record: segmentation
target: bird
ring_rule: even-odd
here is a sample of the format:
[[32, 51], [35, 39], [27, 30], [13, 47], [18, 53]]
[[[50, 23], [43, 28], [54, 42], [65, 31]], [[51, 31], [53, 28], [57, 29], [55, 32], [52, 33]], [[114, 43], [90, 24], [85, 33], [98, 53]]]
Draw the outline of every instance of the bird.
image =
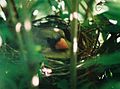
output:
[[32, 23], [32, 28], [33, 38], [35, 42], [35, 44], [39, 45], [41, 46], [41, 50], [40, 52], [44, 54], [46, 57], [51, 58], [55, 58], [66, 59], [70, 57], [69, 54], [71, 53], [69, 52], [70, 46], [70, 34], [68, 26], [69, 27], [63, 20], [62, 20], [57, 16], [48, 16], [41, 19], [35, 20]]

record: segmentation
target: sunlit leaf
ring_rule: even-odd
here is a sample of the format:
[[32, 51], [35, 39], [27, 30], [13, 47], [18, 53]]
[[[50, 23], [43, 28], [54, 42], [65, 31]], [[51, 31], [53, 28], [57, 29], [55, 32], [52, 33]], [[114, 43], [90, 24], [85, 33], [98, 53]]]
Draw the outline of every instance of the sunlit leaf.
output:
[[31, 9], [30, 9], [32, 13], [34, 10], [38, 10], [39, 11], [37, 17], [37, 19], [43, 17], [48, 16], [46, 15], [52, 14], [52, 7], [49, 2], [48, 0], [43, 0], [45, 1], [41, 0], [38, 0], [38, 1], [34, 3]]
[[115, 53], [107, 55], [100, 56], [95, 58], [96, 59], [93, 59], [86, 61], [84, 65], [85, 67], [89, 67], [95, 65], [103, 65], [108, 66], [118, 64], [120, 64], [119, 58], [120, 58], [119, 54], [120, 56], [120, 53], [118, 52]]
[[120, 1], [118, 0], [109, 0], [104, 4], [108, 6], [109, 10], [103, 14], [109, 19], [116, 20], [117, 20], [119, 25], [120, 25], [120, 18], [119, 20], [120, 16], [120, 11], [119, 13], [120, 7]]

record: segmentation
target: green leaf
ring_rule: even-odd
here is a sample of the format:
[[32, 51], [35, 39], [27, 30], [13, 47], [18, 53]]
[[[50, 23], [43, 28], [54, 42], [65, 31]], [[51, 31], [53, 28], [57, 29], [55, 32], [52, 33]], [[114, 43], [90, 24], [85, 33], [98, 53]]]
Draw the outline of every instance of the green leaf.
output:
[[111, 1], [107, 1], [105, 4], [107, 7], [108, 5], [108, 11], [103, 14], [109, 19], [116, 20], [118, 21], [118, 25], [120, 25], [120, 11], [119, 13], [120, 7], [120, 1], [118, 0], [109, 0]]
[[6, 38], [8, 38], [12, 39], [12, 36], [10, 31], [5, 21], [1, 18], [0, 19], [0, 34], [5, 42]]
[[52, 13], [52, 9], [50, 3], [49, 4], [48, 0], [39, 0], [33, 4], [30, 10], [32, 13], [34, 10], [38, 10], [39, 12], [37, 16], [37, 18], [45, 17], [46, 16], [51, 14]]
[[87, 68], [94, 65], [98, 65], [109, 66], [113, 65], [120, 64], [120, 59], [119, 61], [120, 57], [119, 54], [120, 56], [120, 52], [115, 52], [115, 53], [107, 55], [103, 55], [90, 60], [88, 60], [84, 63], [83, 67], [87, 67]]

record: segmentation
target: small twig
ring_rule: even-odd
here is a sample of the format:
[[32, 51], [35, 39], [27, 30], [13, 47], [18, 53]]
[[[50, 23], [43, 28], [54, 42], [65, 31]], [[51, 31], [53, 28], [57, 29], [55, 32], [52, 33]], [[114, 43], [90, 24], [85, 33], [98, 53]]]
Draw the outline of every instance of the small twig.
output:
[[98, 30], [98, 32], [95, 43], [93, 47], [92, 53], [95, 51], [97, 43], [98, 43], [98, 39], [100, 34], [100, 30]]
[[48, 59], [48, 61], [59, 65], [64, 65], [66, 64], [61, 61], [54, 60], [50, 59]]

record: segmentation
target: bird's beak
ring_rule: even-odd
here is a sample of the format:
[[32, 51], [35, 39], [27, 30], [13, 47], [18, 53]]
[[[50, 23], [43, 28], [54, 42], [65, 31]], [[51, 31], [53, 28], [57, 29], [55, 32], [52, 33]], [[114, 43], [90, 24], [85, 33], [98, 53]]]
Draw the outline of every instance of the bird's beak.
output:
[[56, 43], [55, 48], [59, 50], [63, 50], [68, 49], [68, 45], [64, 38], [60, 38], [60, 40]]

